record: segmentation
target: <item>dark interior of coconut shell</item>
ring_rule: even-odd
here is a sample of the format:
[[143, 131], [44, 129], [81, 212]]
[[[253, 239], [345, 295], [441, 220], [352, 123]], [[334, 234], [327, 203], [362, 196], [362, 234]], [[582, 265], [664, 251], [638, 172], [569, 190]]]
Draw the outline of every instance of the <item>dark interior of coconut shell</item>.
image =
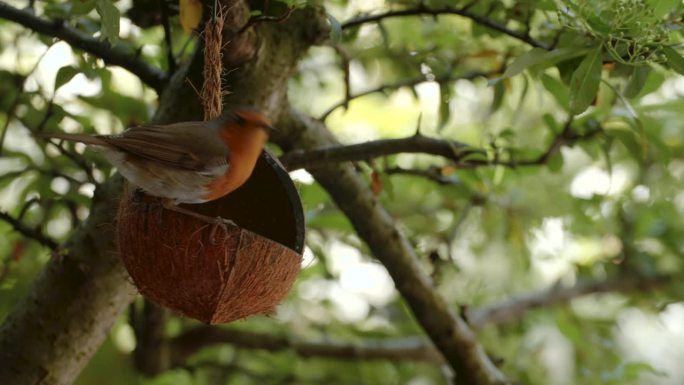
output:
[[252, 175], [245, 184], [238, 189], [224, 197], [204, 204], [181, 205], [186, 208], [205, 215], [214, 217], [218, 216], [232, 220], [240, 226], [277, 242], [301, 254], [304, 247], [304, 233], [305, 229], [303, 209], [295, 186], [286, 171], [270, 153], [265, 150], [256, 165]]

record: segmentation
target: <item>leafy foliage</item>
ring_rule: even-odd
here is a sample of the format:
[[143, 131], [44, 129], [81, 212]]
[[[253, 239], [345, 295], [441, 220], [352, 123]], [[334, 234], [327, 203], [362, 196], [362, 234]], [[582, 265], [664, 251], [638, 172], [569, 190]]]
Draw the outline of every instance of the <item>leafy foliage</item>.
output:
[[[632, 0], [588, 1], [395, 1], [377, 2], [322, 0], [331, 28], [330, 40], [312, 50], [290, 82], [289, 97], [299, 110], [321, 117], [344, 144], [419, 134], [464, 143], [478, 150], [458, 161], [420, 154], [397, 154], [357, 164], [357, 168], [407, 236], [438, 291], [457, 312], [472, 322], [485, 306], [499, 306], [530, 292], [548, 299], [584, 283], [606, 283], [609, 288], [525, 308], [519, 315], [508, 309], [506, 320], [472, 325], [484, 347], [510, 378], [529, 384], [682, 383], [684, 372], [658, 352], [667, 348], [673, 358], [684, 355], [681, 342], [684, 209], [684, 105], [680, 97], [684, 60], [679, 51], [684, 7], [680, 1]], [[255, 317], [226, 327], [230, 330], [288, 338], [288, 349], [251, 349], [237, 343], [210, 346], [151, 378], [137, 379], [133, 349], [145, 342], [134, 321], [145, 309], [140, 298], [113, 328], [109, 339], [77, 383], [203, 384], [250, 383], [448, 383], [441, 366], [429, 360], [358, 360], [351, 354], [342, 359], [300, 356], [294, 347], [298, 342], [343, 343], [359, 346], [405, 343], [405, 338], [424, 336], [388, 276], [323, 189], [305, 173], [295, 172], [307, 219], [307, 251], [302, 273], [291, 294], [274, 317]], [[2, 21], [0, 31], [0, 211], [26, 226], [28, 234], [6, 219], [0, 224], [0, 320], [9, 314], [53, 251], [36, 234], [61, 243], [88, 214], [92, 191], [114, 171], [99, 155], [79, 145], [35, 140], [29, 133], [61, 131], [110, 133], [150, 120], [157, 96], [133, 76], [75, 48], [59, 51], [65, 46]], [[135, 0], [129, 10], [123, 2], [101, 0], [66, 2], [52, 0], [35, 4], [38, 17], [69, 20], [66, 25], [139, 53], [139, 58], [156, 67], [170, 67], [159, 5]], [[186, 25], [170, 6], [172, 57], [180, 61], [188, 56]], [[169, 340], [198, 325], [184, 318], [167, 315], [160, 329]], [[348, 21], [388, 12], [409, 10], [403, 14], [350, 25]], [[304, 4], [274, 1], [270, 8]], [[264, 2], [249, 2], [255, 10], [264, 8]], [[131, 16], [142, 9], [142, 19]]]

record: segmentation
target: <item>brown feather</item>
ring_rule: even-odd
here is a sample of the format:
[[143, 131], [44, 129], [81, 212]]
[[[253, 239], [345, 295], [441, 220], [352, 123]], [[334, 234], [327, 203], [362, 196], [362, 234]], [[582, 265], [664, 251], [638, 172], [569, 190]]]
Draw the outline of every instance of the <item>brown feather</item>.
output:
[[169, 167], [191, 171], [206, 172], [218, 167], [226, 165], [229, 154], [229, 150], [221, 141], [216, 129], [210, 127], [204, 122], [183, 122], [164, 126], [138, 126], [129, 128], [120, 135], [104, 136], [99, 137], [111, 146], [125, 153], [162, 164]]
[[95, 145], [108, 147], [108, 144], [97, 136], [82, 134], [56, 133], [51, 133], [37, 132], [32, 134], [32, 136], [40, 138], [51, 139], [57, 139], [78, 142], [90, 145]]

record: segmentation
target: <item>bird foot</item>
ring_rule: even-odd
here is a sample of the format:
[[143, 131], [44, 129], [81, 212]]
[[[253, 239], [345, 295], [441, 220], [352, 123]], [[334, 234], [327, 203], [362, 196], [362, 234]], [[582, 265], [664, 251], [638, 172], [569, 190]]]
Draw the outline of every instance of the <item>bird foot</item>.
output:
[[212, 219], [213, 224], [212, 229], [210, 235], [210, 241], [212, 245], [218, 244], [216, 237], [216, 233], [219, 228], [223, 229], [224, 235], [228, 233], [228, 227], [236, 227], [238, 226], [234, 221], [220, 217], [216, 217]]
[[228, 226], [237, 227], [237, 225], [234, 221], [220, 217], [213, 217], [204, 215], [178, 206], [173, 202], [169, 200], [162, 200], [162, 204], [164, 208], [190, 216], [212, 225], [212, 229], [210, 235], [210, 240], [211, 244], [215, 245], [219, 242], [216, 241], [216, 234], [219, 228], [223, 228], [224, 234], [228, 234]]

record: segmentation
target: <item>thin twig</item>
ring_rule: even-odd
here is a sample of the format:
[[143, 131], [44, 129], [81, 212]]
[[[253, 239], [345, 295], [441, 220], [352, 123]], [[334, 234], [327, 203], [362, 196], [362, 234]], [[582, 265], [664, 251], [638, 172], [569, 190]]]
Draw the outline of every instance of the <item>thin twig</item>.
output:
[[[46, 142], [55, 146], [59, 152], [73, 162], [79, 168], [84, 171], [89, 182], [98, 187], [99, 183], [94, 176], [94, 170], [88, 163], [84, 161], [80, 155], [72, 153], [63, 147], [64, 141], [59, 142], [59, 145], [51, 140], [46, 140]], [[52, 99], [51, 99], [48, 104], [45, 115], [36, 128], [36, 132], [42, 132], [46, 123], [52, 115], [54, 103]]]
[[359, 26], [363, 24], [380, 21], [387, 18], [411, 16], [424, 15], [434, 16], [452, 14], [468, 18], [481, 25], [520, 40], [534, 47], [540, 48], [548, 50], [550, 45], [530, 37], [528, 33], [521, 32], [509, 29], [505, 25], [471, 11], [467, 7], [457, 8], [447, 6], [436, 8], [430, 8], [421, 3], [417, 6], [412, 8], [397, 10], [371, 15], [363, 15], [342, 23], [341, 28], [347, 29]]
[[34, 240], [54, 251], [59, 250], [59, 244], [51, 238], [41, 232], [39, 228], [32, 228], [28, 226], [23, 222], [17, 219], [5, 212], [0, 211], [0, 220], [1, 220], [11, 225], [14, 230], [27, 238]]
[[389, 175], [406, 175], [422, 177], [441, 185], [455, 185], [459, 183], [458, 180], [452, 177], [446, 176], [441, 172], [442, 168], [434, 166], [423, 169], [413, 169], [398, 167], [392, 167], [384, 169], [383, 172]]
[[173, 74], [176, 69], [176, 62], [174, 57], [173, 50], [172, 33], [169, 18], [169, 14], [168, 5], [166, 1], [162, 1], [161, 4], [162, 23], [164, 31], [164, 35], [167, 53], [167, 61], [168, 69], [169, 73]]
[[432, 78], [424, 75], [416, 78], [406, 79], [393, 83], [384, 84], [380, 86], [356, 94], [350, 95], [348, 92], [343, 100], [330, 107], [327, 111], [323, 113], [319, 119], [324, 120], [333, 112], [338, 108], [348, 105], [351, 100], [372, 94], [397, 89], [404, 87], [412, 87], [425, 82], [435, 82], [439, 84], [460, 80], [472, 80], [479, 77], [487, 77], [498, 72], [472, 71], [467, 73], [455, 75], [449, 74]]
[[[9, 125], [13, 118], [16, 109], [19, 105], [20, 100], [23, 93], [25, 84], [28, 78], [35, 72], [42, 60], [50, 49], [52, 46], [48, 46], [39, 57], [34, 65], [28, 73], [20, 76], [16, 89], [16, 93], [15, 97], [6, 113], [6, 119], [4, 123], [2, 131], [0, 134], [0, 158], [2, 155], [4, 143], [9, 127]], [[18, 56], [21, 50], [17, 51]]]
[[[344, 99], [338, 107], [344, 107], [345, 110], [348, 109], [349, 103], [354, 97], [351, 94], [351, 75], [350, 64], [351, 60], [350, 56], [346, 50], [340, 45], [335, 45], [334, 47], [339, 56], [341, 60], [341, 66], [344, 76]], [[330, 112], [327, 112], [322, 119], [323, 119], [333, 110], [329, 110]]]
[[291, 15], [295, 8], [290, 6], [283, 15], [277, 16], [259, 15], [250, 17], [248, 21], [238, 30], [237, 35], [241, 34], [253, 26], [259, 23], [271, 22], [274, 23], [281, 23], [287, 20]]
[[188, 357], [206, 346], [218, 344], [230, 344], [242, 348], [275, 351], [291, 350], [303, 357], [321, 357], [348, 360], [364, 360], [419, 361], [436, 364], [444, 363], [442, 356], [430, 345], [426, 344], [422, 337], [409, 337], [357, 344], [326, 342], [308, 342], [298, 341], [285, 337], [274, 336], [269, 334], [231, 329], [223, 329], [207, 326], [198, 326], [183, 333], [170, 342], [173, 365], [182, 365]]
[[649, 277], [641, 277], [627, 276], [608, 280], [580, 282], [572, 286], [565, 287], [561, 286], [554, 286], [550, 288], [510, 298], [499, 303], [485, 306], [467, 312], [467, 318], [470, 325], [476, 329], [480, 329], [489, 324], [499, 325], [520, 319], [523, 315], [531, 310], [559, 305], [569, 302], [573, 299], [590, 294], [613, 292], [652, 291], [666, 285], [672, 281], [672, 277], [665, 275], [656, 275]]

